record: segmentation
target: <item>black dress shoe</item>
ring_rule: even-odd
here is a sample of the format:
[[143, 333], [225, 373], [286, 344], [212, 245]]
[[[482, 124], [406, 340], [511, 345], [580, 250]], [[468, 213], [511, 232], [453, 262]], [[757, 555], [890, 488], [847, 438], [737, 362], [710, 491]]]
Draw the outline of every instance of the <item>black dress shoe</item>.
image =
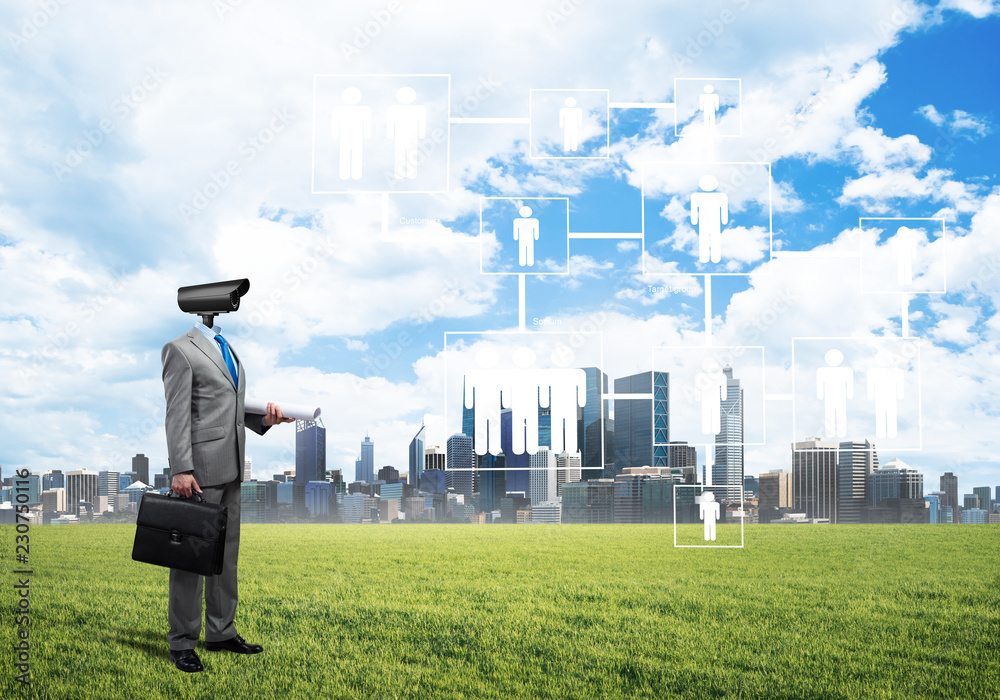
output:
[[205, 649], [208, 651], [228, 651], [241, 654], [254, 654], [261, 653], [264, 648], [260, 645], [246, 643], [241, 636], [237, 635], [235, 637], [219, 642], [205, 642]]
[[170, 650], [170, 659], [179, 670], [190, 673], [203, 671], [203, 667], [197, 654], [193, 649], [187, 649], [183, 650]]

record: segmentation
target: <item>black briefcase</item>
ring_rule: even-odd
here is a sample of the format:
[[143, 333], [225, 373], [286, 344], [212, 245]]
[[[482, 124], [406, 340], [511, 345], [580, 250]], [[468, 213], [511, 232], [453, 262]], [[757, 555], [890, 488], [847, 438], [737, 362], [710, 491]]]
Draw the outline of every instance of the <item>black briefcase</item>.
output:
[[204, 575], [216, 575], [222, 572], [228, 514], [226, 507], [206, 502], [199, 496], [199, 501], [147, 492], [143, 494], [137, 516], [137, 526], [132, 555], [133, 560]]

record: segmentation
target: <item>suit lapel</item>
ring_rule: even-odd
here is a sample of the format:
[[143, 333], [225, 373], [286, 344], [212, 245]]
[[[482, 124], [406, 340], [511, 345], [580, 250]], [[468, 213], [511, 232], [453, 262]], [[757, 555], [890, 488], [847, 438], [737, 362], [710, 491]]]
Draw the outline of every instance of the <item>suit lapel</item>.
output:
[[[233, 384], [232, 377], [226, 365], [221, 352], [217, 345], [213, 348], [214, 341], [210, 341], [205, 335], [196, 329], [191, 329], [187, 335], [195, 346], [205, 354], [208, 359], [212, 361], [225, 376], [231, 385]], [[242, 374], [242, 363], [240, 363], [239, 373]]]
[[237, 354], [234, 349], [230, 345], [230, 351], [236, 363], [237, 367], [237, 371], [238, 379], [239, 383], [237, 387], [245, 385], [245, 379], [243, 367], [242, 362]]

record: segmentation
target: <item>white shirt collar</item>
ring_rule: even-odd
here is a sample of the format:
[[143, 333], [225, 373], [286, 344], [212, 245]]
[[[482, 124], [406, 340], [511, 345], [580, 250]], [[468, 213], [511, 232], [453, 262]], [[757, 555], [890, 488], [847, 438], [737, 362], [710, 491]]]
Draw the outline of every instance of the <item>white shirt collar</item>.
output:
[[217, 324], [210, 328], [200, 321], [195, 321], [194, 327], [210, 338], [214, 340], [215, 335], [222, 334], [222, 329]]

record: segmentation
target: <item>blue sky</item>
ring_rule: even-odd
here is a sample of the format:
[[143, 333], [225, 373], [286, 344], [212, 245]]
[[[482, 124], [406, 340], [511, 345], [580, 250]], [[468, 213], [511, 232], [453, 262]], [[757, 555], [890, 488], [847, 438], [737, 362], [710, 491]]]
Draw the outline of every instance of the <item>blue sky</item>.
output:
[[[526, 119], [532, 90], [608, 90], [611, 102], [670, 103], [676, 78], [741, 78], [741, 138], [716, 139], [714, 160], [771, 162], [774, 257], [754, 258], [751, 231], [745, 234], [739, 276], [712, 275], [712, 344], [764, 346], [767, 441], [747, 448], [747, 474], [789, 466], [793, 410], [792, 337], [896, 337], [902, 332], [900, 298], [860, 293], [857, 270], [860, 217], [937, 217], [946, 220], [947, 259], [928, 249], [928, 264], [948, 273], [948, 293], [908, 299], [909, 335], [921, 338], [923, 443], [918, 451], [885, 452], [923, 470], [929, 492], [943, 471], [959, 472], [963, 489], [1000, 482], [995, 429], [998, 401], [996, 296], [1000, 290], [1000, 196], [995, 169], [1000, 115], [994, 73], [1000, 59], [998, 4], [982, 0], [849, 2], [835, 12], [791, 2], [638, 3], [627, 13], [589, 4], [517, 2], [503, 12], [444, 1], [405, 7], [377, 32], [369, 31], [380, 2], [318, 9], [304, 3], [266, 9], [245, 3], [221, 14], [195, 1], [141, 11], [118, 2], [63, 6], [38, 27], [33, 2], [8, 2], [0, 16], [7, 30], [0, 75], [6, 114], [0, 133], [0, 340], [0, 403], [7, 410], [0, 459], [4, 467], [122, 469], [131, 453], [146, 452], [154, 470], [165, 466], [159, 350], [191, 323], [174, 305], [177, 286], [246, 275], [252, 287], [239, 314], [218, 320], [247, 365], [253, 395], [323, 405], [329, 464], [353, 477], [353, 459], [366, 432], [376, 441], [376, 462], [405, 468], [406, 445], [425, 417], [442, 442], [458, 426], [442, 426], [445, 332], [516, 330], [519, 298], [516, 276], [480, 276], [479, 197], [567, 197], [570, 232], [638, 232], [642, 228], [640, 179], [645, 163], [707, 160], [696, 120], [676, 138], [672, 108], [611, 108], [608, 159], [530, 159], [527, 124], [455, 122], [430, 152], [417, 184], [435, 189], [445, 164], [450, 172], [447, 192], [314, 194], [310, 184], [317, 132], [314, 75], [449, 75], [452, 117]], [[655, 346], [706, 347], [704, 281], [686, 250], [646, 240], [646, 261], [638, 239], [570, 239], [569, 276], [526, 278], [526, 316], [569, 331], [600, 315], [606, 369], [612, 378], [648, 368]], [[291, 432], [248, 441], [258, 477], [291, 467], [295, 438]], [[390, 103], [401, 79], [367, 77], [356, 83]], [[444, 94], [441, 82], [423, 77], [416, 85]], [[679, 226], [684, 212], [666, 207], [661, 215]], [[201, 195], [205, 207], [182, 214]]]

